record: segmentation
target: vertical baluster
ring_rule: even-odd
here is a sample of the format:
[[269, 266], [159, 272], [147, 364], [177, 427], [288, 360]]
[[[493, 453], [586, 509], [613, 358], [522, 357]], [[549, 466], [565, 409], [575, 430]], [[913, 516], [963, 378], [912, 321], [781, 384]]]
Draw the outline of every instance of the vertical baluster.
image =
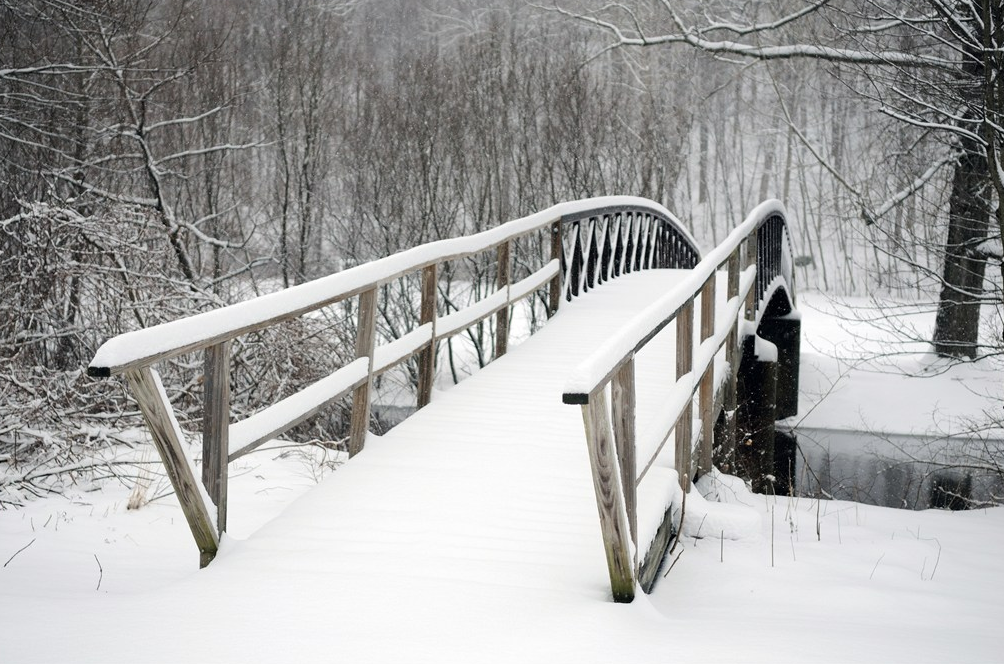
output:
[[506, 241], [498, 246], [497, 253], [497, 287], [499, 291], [505, 289], [506, 295], [506, 305], [496, 313], [495, 358], [501, 357], [507, 352], [510, 327], [510, 298], [509, 294], [511, 275], [511, 241]]
[[745, 241], [746, 251], [746, 267], [752, 267], [756, 270], [753, 287], [748, 294], [745, 303], [745, 318], [754, 322], [758, 295], [761, 291], [760, 287], [761, 272], [757, 266], [758, 260], [757, 246], [759, 235], [759, 230], [755, 230]]
[[[675, 425], [675, 433], [676, 467], [679, 474], [680, 486], [685, 492], [689, 490], [691, 477], [692, 435], [692, 397]], [[693, 314], [694, 304], [692, 299], [680, 310], [676, 320], [676, 379], [678, 383], [682, 377], [692, 372], [693, 362]]]
[[[638, 544], [637, 533], [637, 486], [635, 408], [636, 404], [634, 358], [629, 358], [614, 375], [611, 384], [612, 414], [614, 436], [620, 468], [621, 484], [631, 537], [635, 547], [636, 557]], [[637, 567], [637, 558], [633, 565]]]
[[420, 351], [418, 363], [418, 409], [430, 404], [435, 375], [436, 359], [436, 348], [437, 288], [437, 281], [438, 265], [434, 264], [426, 267], [422, 270], [421, 281], [420, 325], [429, 323], [432, 327], [429, 344]]
[[375, 321], [377, 289], [372, 288], [359, 295], [359, 304], [356, 346], [356, 358], [368, 357], [367, 380], [354, 391], [350, 427], [349, 456], [354, 456], [363, 450], [368, 430], [371, 406], [371, 393], [373, 373], [373, 353], [375, 345]]
[[[712, 452], [714, 432], [714, 386], [715, 380], [714, 359], [701, 377], [699, 398], [702, 427], [702, 435], [700, 452], [698, 462], [698, 475], [703, 474], [711, 470], [712, 464]], [[714, 334], [715, 322], [716, 278], [717, 273], [713, 273], [703, 287], [701, 291], [701, 324], [700, 337], [702, 343]]]
[[200, 552], [200, 566], [204, 567], [212, 561], [218, 551], [219, 537], [209, 509], [199, 488], [183, 446], [184, 437], [157, 373], [148, 366], [125, 372], [131, 391], [143, 415], [153, 440]]
[[[739, 321], [742, 317], [742, 311], [735, 319], [729, 321], [730, 328], [726, 341], [726, 360], [729, 372], [724, 392], [723, 407], [725, 414], [720, 453], [719, 465], [723, 472], [730, 472], [735, 451], [736, 433], [737, 385], [738, 367], [739, 363], [738, 328]], [[738, 246], [730, 255], [727, 262], [728, 277], [727, 288], [727, 302], [739, 298], [740, 252]]]
[[217, 509], [217, 529], [220, 534], [226, 530], [228, 484], [229, 431], [230, 417], [230, 358], [231, 344], [229, 340], [206, 348], [204, 362], [204, 378], [205, 400], [203, 412], [203, 441], [202, 480], [207, 492]]
[[560, 219], [550, 225], [550, 259], [559, 261], [560, 268], [557, 274], [551, 280], [549, 286], [548, 319], [557, 313], [561, 297], [562, 283], [563, 278], [569, 282], [567, 273], [568, 267], [564, 256], [561, 231], [561, 223]]
[[601, 386], [589, 396], [589, 402], [581, 407], [596, 501], [613, 596], [615, 602], [631, 602], [634, 596], [635, 569], [630, 552], [631, 530], [627, 523], [615, 445], [611, 433], [610, 412], [607, 403], [605, 386]]

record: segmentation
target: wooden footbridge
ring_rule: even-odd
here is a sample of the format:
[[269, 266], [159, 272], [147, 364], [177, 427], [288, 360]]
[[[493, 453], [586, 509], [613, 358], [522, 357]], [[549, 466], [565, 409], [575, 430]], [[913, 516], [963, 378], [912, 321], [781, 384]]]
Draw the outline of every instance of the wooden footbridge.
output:
[[[205, 564], [213, 560], [226, 527], [228, 464], [342, 399], [351, 399], [350, 462], [326, 481], [353, 493], [354, 506], [332, 505], [332, 525], [315, 524], [309, 547], [328, 547], [335, 562], [363, 538], [377, 551], [392, 532], [400, 532], [398, 506], [406, 506], [414, 538], [392, 537], [398, 554], [429, 558], [429, 541], [453, 542], [459, 554], [486, 564], [485, 574], [498, 574], [501, 559], [522, 584], [547, 583], [539, 569], [542, 560], [582, 559], [592, 580], [607, 571], [614, 601], [632, 601], [637, 588], [650, 591], [679, 518], [679, 504], [694, 479], [715, 466], [747, 477], [762, 491], [774, 480], [773, 421], [796, 412], [799, 335], [790, 247], [784, 209], [778, 201], [763, 202], [718, 246], [703, 254], [687, 228], [663, 207], [641, 198], [611, 197], [566, 203], [475, 235], [433, 242], [264, 297], [116, 337], [100, 348], [87, 371], [94, 377], [124, 376], [141, 409]], [[351, 298], [355, 298], [355, 360], [311, 386], [238, 422], [230, 421], [231, 340]], [[191, 352], [205, 352], [201, 474], [186, 453], [185, 438], [155, 367], [157, 363]], [[490, 316], [495, 322], [494, 362], [447, 392], [433, 391], [438, 344]], [[406, 361], [417, 361], [417, 412], [383, 437], [367, 437], [375, 378]], [[445, 313], [439, 291], [441, 267], [448, 261], [486, 253], [495, 262], [496, 291], [461, 310]], [[414, 283], [420, 324], [397, 339], [379, 340], [374, 321], [382, 286]], [[546, 304], [549, 321], [532, 337], [510, 350], [510, 321], [514, 305], [528, 297]]]

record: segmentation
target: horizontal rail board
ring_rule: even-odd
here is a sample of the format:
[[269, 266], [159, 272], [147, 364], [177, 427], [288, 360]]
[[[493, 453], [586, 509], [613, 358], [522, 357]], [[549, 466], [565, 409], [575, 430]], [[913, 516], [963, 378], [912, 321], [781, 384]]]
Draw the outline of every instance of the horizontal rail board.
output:
[[595, 209], [615, 208], [653, 212], [683, 231], [683, 225], [664, 207], [646, 199], [627, 196], [610, 196], [558, 204], [540, 212], [473, 235], [437, 241], [416, 247], [306, 283], [250, 300], [114, 337], [100, 347], [88, 367], [88, 375], [106, 377], [192, 352], [305, 314], [340, 301], [434, 264], [466, 257], [490, 250], [501, 244], [549, 227], [557, 220], [588, 218]]
[[373, 374], [379, 375], [408, 359], [425, 347], [433, 342], [433, 327], [431, 323], [426, 323], [393, 341], [375, 348], [374, 353]]
[[436, 336], [439, 340], [453, 335], [464, 329], [481, 321], [509, 304], [507, 288], [495, 292], [471, 305], [447, 315], [438, 318], [436, 322]]
[[740, 283], [739, 296], [731, 299], [726, 303], [724, 316], [718, 317], [714, 334], [701, 343], [694, 355], [694, 364], [692, 370], [677, 380], [666, 401], [657, 425], [653, 430], [664, 434], [657, 434], [656, 438], [659, 442], [647, 446], [656, 448], [637, 477], [637, 483], [641, 482], [668, 441], [669, 436], [685, 409], [687, 403], [695, 396], [700, 384], [700, 378], [712, 364], [716, 355], [736, 322], [747, 294], [755, 283], [755, 272], [748, 268], [741, 276]]
[[509, 296], [510, 303], [515, 302], [529, 295], [538, 289], [544, 286], [560, 272], [560, 262], [557, 260], [552, 260], [543, 267], [527, 277], [513, 284], [509, 288], [510, 291]]
[[362, 356], [328, 376], [241, 421], [230, 425], [229, 434], [229, 462], [252, 451], [267, 441], [309, 418], [332, 402], [344, 396], [368, 380], [369, 358]]
[[783, 205], [778, 201], [768, 201], [756, 207], [738, 227], [719, 245], [710, 252], [689, 272], [688, 276], [668, 293], [636, 316], [614, 336], [581, 363], [567, 380], [563, 392], [563, 402], [569, 404], [587, 403], [588, 395], [612, 375], [614, 370], [631, 354], [644, 345], [676, 315], [700, 290], [708, 279], [723, 265], [728, 261], [729, 257], [750, 234], [771, 214], [784, 214]]
[[[605, 385], [622, 365], [671, 323], [687, 303], [688, 299], [677, 291], [687, 286], [689, 279], [633, 318], [623, 329], [630, 331], [649, 324], [649, 331], [638, 339], [637, 335], [623, 334], [612, 337], [578, 366], [575, 373], [568, 380], [562, 397], [563, 403], [580, 405], [588, 402], [589, 395], [599, 385]], [[755, 268], [749, 267], [741, 273], [740, 296], [737, 301], [729, 301], [724, 320], [734, 321], [738, 315], [742, 302], [755, 283]], [[719, 346], [728, 332], [728, 326], [717, 325], [713, 338]], [[606, 373], [600, 375], [603, 366], [610, 366], [609, 358], [623, 350], [623, 354]], [[699, 374], [707, 367], [707, 362], [698, 362]], [[589, 385], [589, 391], [582, 388]], [[708, 344], [708, 339], [700, 347]]]

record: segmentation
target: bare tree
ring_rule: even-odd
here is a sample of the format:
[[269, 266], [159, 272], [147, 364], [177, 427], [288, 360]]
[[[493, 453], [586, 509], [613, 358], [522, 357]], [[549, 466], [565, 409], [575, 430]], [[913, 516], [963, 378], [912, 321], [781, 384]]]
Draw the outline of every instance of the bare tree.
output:
[[[949, 2], [920, 0], [906, 4], [881, 0], [816, 0], [771, 17], [737, 21], [709, 17], [703, 8], [661, 0], [659, 20], [647, 21], [623, 4], [591, 13], [556, 9], [612, 36], [606, 50], [684, 45], [724, 58], [731, 57], [763, 61], [788, 60], [816, 60], [857, 68], [868, 84], [857, 91], [863, 98], [876, 100], [881, 112], [903, 124], [937, 136], [950, 153], [937, 162], [952, 168], [948, 231], [944, 246], [939, 307], [933, 342], [938, 354], [974, 358], [978, 353], [979, 305], [989, 299], [984, 295], [984, 272], [987, 259], [994, 256], [992, 236], [1000, 237], [1004, 219], [999, 202], [1004, 191], [1001, 163], [1004, 128], [1000, 121], [1004, 88], [1000, 78], [1004, 40], [1004, 5], [997, 0]], [[874, 206], [862, 198], [862, 216], [866, 224], [886, 223], [881, 219], [935, 176], [936, 168], [921, 181], [909, 184], [890, 204]], [[990, 222], [994, 196], [996, 224], [992, 235]]]

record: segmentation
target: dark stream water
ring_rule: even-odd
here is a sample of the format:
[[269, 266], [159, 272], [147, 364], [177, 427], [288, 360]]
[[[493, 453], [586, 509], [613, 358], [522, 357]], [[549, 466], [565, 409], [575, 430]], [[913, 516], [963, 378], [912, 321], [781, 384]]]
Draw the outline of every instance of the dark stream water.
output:
[[[803, 496], [824, 496], [876, 505], [910, 509], [964, 509], [985, 504], [989, 501], [1000, 502], [1004, 496], [1004, 439], [920, 436], [826, 429], [798, 429], [795, 433], [799, 449], [793, 450], [792, 478], [796, 494]], [[783, 444], [778, 446], [778, 459], [783, 458]]]

